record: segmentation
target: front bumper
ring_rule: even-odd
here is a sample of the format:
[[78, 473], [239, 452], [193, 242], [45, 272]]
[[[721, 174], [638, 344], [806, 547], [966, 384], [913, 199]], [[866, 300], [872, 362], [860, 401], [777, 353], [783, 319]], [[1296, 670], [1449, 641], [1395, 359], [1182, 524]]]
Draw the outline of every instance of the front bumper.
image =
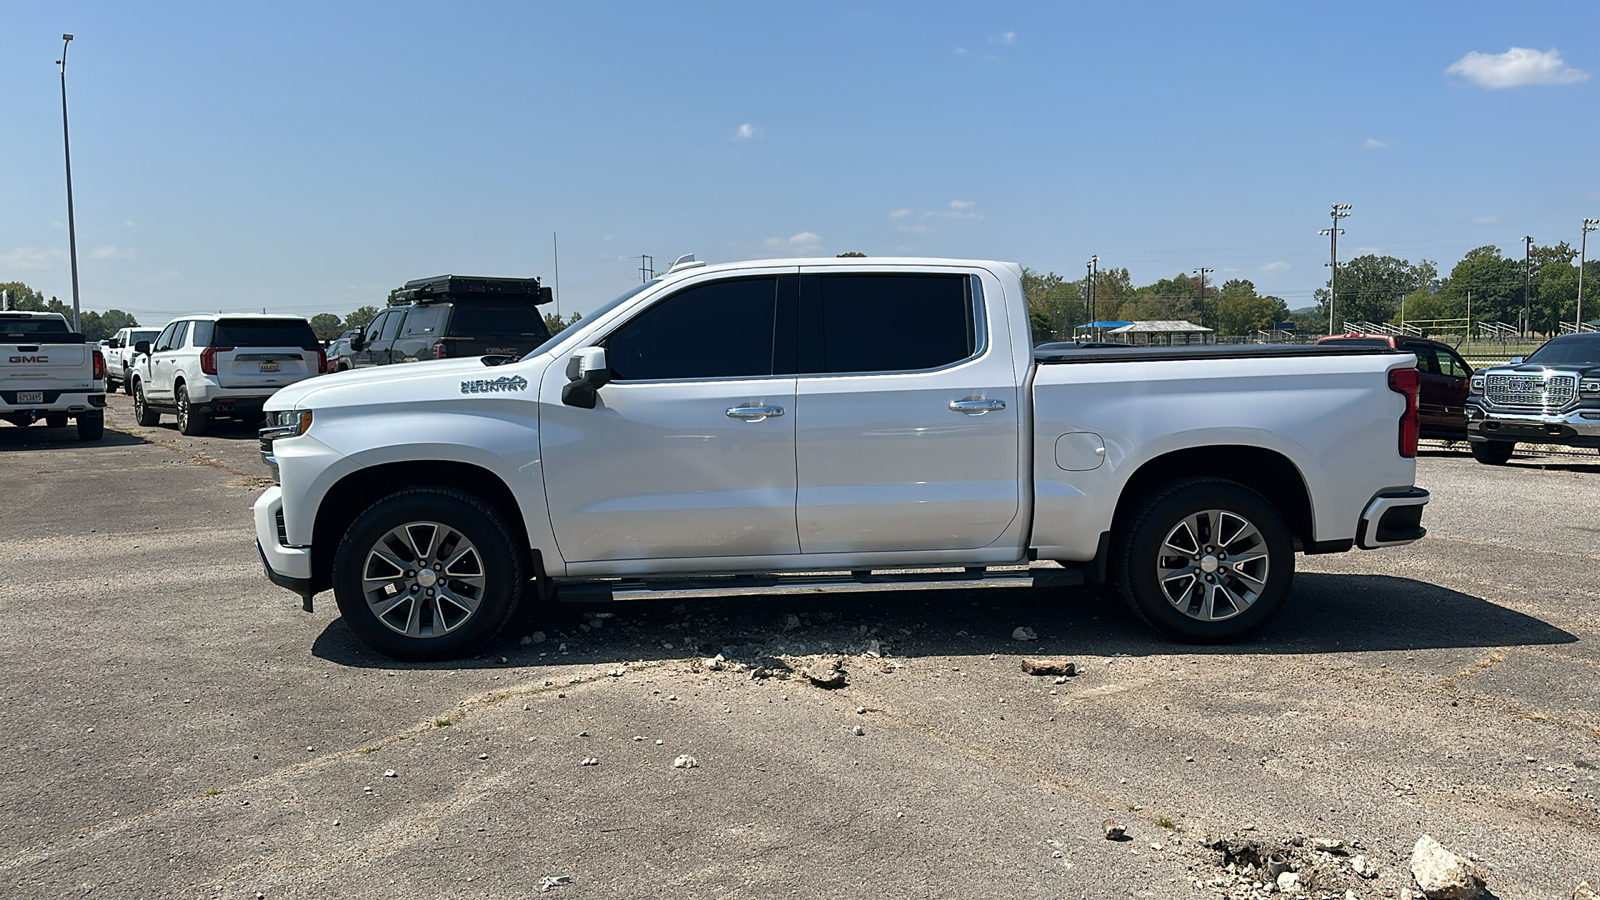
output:
[[1469, 403], [1466, 409], [1468, 441], [1480, 442], [1492, 440], [1546, 443], [1588, 447], [1600, 447], [1600, 409], [1581, 408], [1558, 414], [1518, 413], [1492, 411], [1482, 406]]
[[274, 486], [263, 493], [253, 507], [256, 530], [256, 546], [267, 577], [273, 583], [299, 594], [303, 600], [303, 607], [309, 612], [312, 607], [312, 573], [311, 548], [287, 546], [283, 520], [282, 488]]
[[1413, 487], [1406, 489], [1381, 492], [1370, 501], [1362, 516], [1358, 532], [1358, 546], [1364, 549], [1376, 549], [1413, 543], [1426, 535], [1426, 529], [1420, 525], [1423, 508], [1431, 497], [1425, 489]]

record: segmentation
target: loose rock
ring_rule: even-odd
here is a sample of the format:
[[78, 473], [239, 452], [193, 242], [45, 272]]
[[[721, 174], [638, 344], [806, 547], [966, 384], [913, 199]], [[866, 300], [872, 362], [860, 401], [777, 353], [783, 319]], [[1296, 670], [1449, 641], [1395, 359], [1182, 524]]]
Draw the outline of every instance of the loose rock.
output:
[[1474, 900], [1480, 896], [1484, 887], [1483, 875], [1479, 869], [1467, 860], [1449, 851], [1428, 835], [1422, 835], [1415, 844], [1411, 860], [1412, 873], [1426, 900]]
[[397, 773], [394, 769], [389, 769], [384, 771], [383, 776], [387, 778], [397, 778]]
[[1573, 900], [1600, 900], [1600, 891], [1598, 891], [1587, 881], [1582, 881], [1573, 892]]
[[853, 727], [852, 731], [855, 736], [864, 736], [866, 733], [864, 726], [858, 724]]
[[581, 760], [580, 765], [582, 767], [597, 766], [599, 761], [597, 758], [587, 757]]
[[785, 632], [795, 630], [801, 627], [801, 621], [797, 615], [793, 614], [785, 614], [780, 623], [781, 630]]
[[554, 887], [571, 884], [572, 880], [570, 876], [546, 876], [541, 879], [538, 889], [542, 893], [547, 893]]
[[1102, 826], [1105, 838], [1112, 841], [1118, 841], [1127, 840], [1126, 830], [1124, 826], [1120, 824], [1113, 819], [1109, 818], [1103, 821]]
[[1364, 855], [1358, 855], [1352, 860], [1351, 865], [1352, 870], [1360, 877], [1364, 879], [1372, 879], [1377, 877], [1378, 871]]
[[1037, 640], [1037, 634], [1031, 627], [1025, 626], [1020, 626], [1013, 630], [1012, 636], [1014, 640], [1021, 641], [1032, 641]]
[[1276, 884], [1279, 890], [1286, 893], [1292, 893], [1298, 889], [1300, 877], [1298, 873], [1292, 872], [1281, 872], [1276, 879]]
[[841, 668], [838, 660], [829, 660], [805, 669], [806, 677], [814, 684], [825, 689], [835, 689], [847, 685], [847, 673]]
[[698, 766], [698, 761], [692, 756], [685, 754], [677, 757], [673, 762], [673, 768], [693, 768]]
[[1061, 659], [1037, 658], [1024, 658], [1021, 662], [1021, 668], [1027, 674], [1037, 676], [1053, 676], [1064, 677], [1076, 675], [1076, 667], [1074, 662]]

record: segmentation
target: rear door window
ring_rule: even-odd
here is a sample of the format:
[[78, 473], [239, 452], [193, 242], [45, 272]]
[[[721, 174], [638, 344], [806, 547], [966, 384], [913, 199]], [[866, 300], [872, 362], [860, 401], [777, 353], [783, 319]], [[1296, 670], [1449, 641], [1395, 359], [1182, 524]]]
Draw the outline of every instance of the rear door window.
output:
[[978, 351], [975, 305], [970, 277], [963, 275], [825, 274], [801, 279], [801, 373], [903, 372], [935, 369], [967, 359]]
[[1423, 373], [1436, 375], [1440, 374], [1439, 360], [1433, 347], [1426, 345], [1406, 344], [1402, 349], [1413, 353], [1418, 357], [1417, 369]]
[[216, 324], [212, 321], [196, 321], [194, 329], [193, 345], [199, 347], [213, 347], [212, 340]]
[[708, 283], [690, 287], [655, 304], [610, 334], [605, 342], [608, 365], [618, 381], [755, 377], [774, 375], [774, 338], [778, 278], [760, 277]]
[[449, 335], [455, 337], [478, 337], [488, 335], [509, 335], [534, 336], [542, 339], [548, 336], [548, 331], [544, 324], [542, 315], [534, 304], [512, 304], [473, 301], [454, 304], [453, 313], [449, 326]]
[[429, 337], [439, 334], [448, 306], [430, 305], [412, 306], [405, 317], [401, 332], [402, 337]]
[[1471, 369], [1455, 352], [1448, 350], [1438, 350], [1437, 357], [1442, 373], [1451, 377], [1460, 378], [1470, 377]]
[[304, 320], [288, 319], [223, 319], [216, 322], [212, 345], [230, 347], [295, 347], [311, 350], [320, 346], [308, 322]]

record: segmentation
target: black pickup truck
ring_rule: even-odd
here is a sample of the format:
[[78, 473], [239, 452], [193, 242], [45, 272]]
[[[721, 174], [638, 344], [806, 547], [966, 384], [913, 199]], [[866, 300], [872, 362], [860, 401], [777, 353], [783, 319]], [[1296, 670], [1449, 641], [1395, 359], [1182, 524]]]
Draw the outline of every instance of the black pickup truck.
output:
[[1525, 359], [1513, 358], [1508, 365], [1473, 372], [1466, 408], [1467, 435], [1475, 459], [1489, 465], [1506, 464], [1519, 442], [1600, 448], [1600, 333], [1586, 332], [1554, 337]]
[[550, 338], [539, 307], [551, 299], [550, 289], [542, 286], [537, 278], [495, 278], [447, 275], [409, 281], [361, 333], [350, 339], [349, 351], [340, 358], [343, 368], [355, 368], [432, 359], [490, 356], [521, 356]]

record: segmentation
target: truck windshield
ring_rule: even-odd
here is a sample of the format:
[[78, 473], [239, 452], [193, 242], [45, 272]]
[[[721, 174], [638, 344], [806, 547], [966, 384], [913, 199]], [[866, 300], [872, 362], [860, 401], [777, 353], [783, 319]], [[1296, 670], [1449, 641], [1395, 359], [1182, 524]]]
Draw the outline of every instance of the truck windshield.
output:
[[1546, 366], [1585, 365], [1589, 366], [1600, 365], [1600, 335], [1585, 335], [1566, 338], [1557, 339], [1546, 343], [1527, 358], [1526, 363]]
[[582, 319], [569, 325], [523, 357], [523, 359], [530, 359], [549, 350], [560, 343], [572, 332], [581, 325], [588, 324], [586, 320], [605, 315], [639, 293], [660, 283], [661, 279], [654, 279], [643, 283], [608, 302], [590, 313], [587, 319]]

